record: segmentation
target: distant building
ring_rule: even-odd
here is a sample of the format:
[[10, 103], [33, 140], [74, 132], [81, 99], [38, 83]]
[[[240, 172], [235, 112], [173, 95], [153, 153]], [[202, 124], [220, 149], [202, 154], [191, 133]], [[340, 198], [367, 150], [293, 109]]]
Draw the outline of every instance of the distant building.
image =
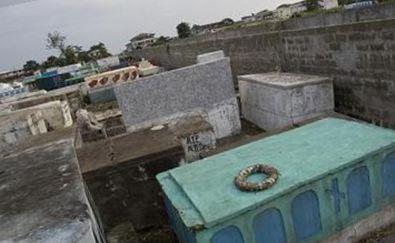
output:
[[48, 73], [54, 73], [55, 72], [56, 74], [59, 67], [57, 66], [54, 67], [51, 67], [46, 69], [45, 72]]
[[0, 72], [0, 81], [11, 82], [17, 80], [23, 79], [26, 76], [28, 76], [32, 73], [30, 71], [26, 71], [22, 69], [18, 70], [16, 70], [10, 71]]
[[267, 10], [263, 10], [255, 14], [255, 13], [250, 14], [252, 15], [242, 17], [241, 20], [243, 22], [250, 22], [266, 20], [271, 20], [276, 18], [275, 12]]
[[243, 22], [253, 22], [257, 20], [255, 15], [253, 12], [253, 14], [246, 16], [242, 17], [241, 20]]
[[[303, 12], [307, 11], [307, 6], [306, 1], [302, 1], [292, 4], [285, 4], [281, 5], [276, 9], [275, 14], [277, 18], [282, 19], [287, 19], [298, 15]], [[338, 7], [338, 0], [319, 0], [318, 3], [321, 9], [330, 9]]]
[[192, 34], [194, 35], [198, 35], [208, 33], [212, 33], [222, 29], [227, 26], [234, 24], [234, 22], [232, 19], [228, 18], [225, 19], [219, 22], [203, 25], [194, 25], [191, 30]]
[[320, 6], [324, 9], [330, 9], [339, 7], [338, 0], [320, 0], [319, 2]]
[[282, 19], [287, 19], [291, 17], [301, 13], [307, 10], [306, 2], [305, 1], [301, 1], [293, 4], [285, 4], [281, 5], [276, 9], [275, 14], [277, 18]]
[[61, 67], [58, 68], [57, 71], [58, 74], [70, 73], [74, 73], [78, 71], [79, 71], [82, 66], [82, 64], [78, 63], [76, 64], [74, 64]]
[[259, 12], [256, 14], [255, 15], [256, 20], [267, 20], [274, 19], [275, 17], [275, 15], [273, 11], [266, 10], [262, 10], [264, 11]]
[[291, 11], [290, 5], [288, 4], [285, 4], [278, 6], [276, 10], [275, 9], [275, 14], [278, 19], [287, 19], [291, 17], [292, 16]]
[[89, 50], [88, 55], [89, 57], [95, 59], [100, 57], [101, 55], [101, 54], [100, 50], [96, 50], [98, 49], [90, 51]]
[[365, 1], [361, 0], [363, 1], [356, 1], [353, 3], [345, 5], [344, 6], [345, 9], [350, 9], [359, 8], [368, 7], [376, 4], [376, 1], [370, 1], [372, 0]]
[[118, 56], [113, 56], [109, 57], [97, 60], [96, 62], [99, 67], [99, 68], [103, 69], [107, 69], [113, 67], [111, 66], [115, 66], [120, 65], [120, 61]]
[[132, 38], [128, 44], [126, 44], [127, 51], [131, 51], [137, 49], [142, 49], [146, 47], [152, 46], [157, 40], [159, 38], [156, 38], [154, 33], [140, 33], [140, 34]]

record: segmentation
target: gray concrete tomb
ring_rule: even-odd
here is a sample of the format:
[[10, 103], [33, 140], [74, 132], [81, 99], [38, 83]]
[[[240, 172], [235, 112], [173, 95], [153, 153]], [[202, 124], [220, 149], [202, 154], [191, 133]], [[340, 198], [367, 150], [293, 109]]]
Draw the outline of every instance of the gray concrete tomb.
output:
[[200, 113], [212, 126], [215, 132], [216, 138], [222, 138], [239, 133], [241, 127], [240, 122], [238, 102], [235, 94], [229, 58], [221, 58], [213, 61], [202, 63], [144, 78], [114, 87], [115, 93], [120, 107], [122, 111], [124, 122], [129, 132], [154, 126], [167, 123], [178, 119], [186, 114], [196, 112]]

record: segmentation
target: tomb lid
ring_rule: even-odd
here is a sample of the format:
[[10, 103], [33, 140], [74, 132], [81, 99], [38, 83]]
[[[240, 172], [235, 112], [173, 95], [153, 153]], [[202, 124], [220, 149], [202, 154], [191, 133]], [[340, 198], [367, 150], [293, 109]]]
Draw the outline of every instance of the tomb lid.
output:
[[73, 146], [73, 139], [67, 139], [28, 149], [24, 152], [18, 153], [0, 160], [0, 242], [74, 242], [94, 240], [95, 219], [91, 217], [90, 205], [85, 194], [83, 180], [78, 167], [78, 163]]
[[331, 83], [333, 79], [326, 77], [311, 75], [292, 73], [271, 72], [267, 73], [254, 74], [239, 76], [238, 79], [243, 81], [247, 81], [257, 83], [262, 85], [271, 86], [276, 88], [285, 89], [289, 89], [309, 85], [313, 85], [323, 83]]
[[[202, 160], [194, 163], [159, 174], [157, 177], [165, 193], [178, 212], [185, 225], [189, 228], [198, 228], [202, 226], [209, 228], [241, 214], [245, 212], [263, 205], [302, 186], [318, 180], [329, 174], [361, 161], [365, 157], [395, 147], [395, 132], [372, 125], [332, 118], [327, 118], [314, 123], [255, 142], [237, 148]], [[262, 163], [271, 165], [278, 169], [281, 175], [277, 183], [270, 189], [256, 193], [241, 192], [234, 185], [233, 180], [240, 170], [258, 163]]]

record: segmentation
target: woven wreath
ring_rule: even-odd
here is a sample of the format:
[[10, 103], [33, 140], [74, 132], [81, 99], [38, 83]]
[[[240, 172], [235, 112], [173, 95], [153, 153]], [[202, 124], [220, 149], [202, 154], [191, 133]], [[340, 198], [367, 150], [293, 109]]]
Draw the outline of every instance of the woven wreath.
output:
[[[242, 191], [251, 192], [262, 191], [267, 189], [273, 186], [277, 181], [279, 177], [279, 173], [278, 170], [271, 166], [262, 164], [258, 164], [246, 168], [240, 171], [238, 175], [235, 178], [234, 182], [237, 188]], [[250, 182], [247, 181], [248, 177], [252, 175], [252, 174], [256, 174], [258, 173], [262, 173], [267, 175], [267, 177], [262, 181], [258, 183], [254, 183]]]

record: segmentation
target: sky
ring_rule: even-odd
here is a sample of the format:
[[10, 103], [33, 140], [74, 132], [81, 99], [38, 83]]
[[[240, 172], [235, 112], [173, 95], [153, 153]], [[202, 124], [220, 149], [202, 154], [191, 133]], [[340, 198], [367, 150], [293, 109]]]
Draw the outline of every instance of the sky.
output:
[[0, 0], [0, 72], [20, 68], [27, 60], [36, 60], [41, 63], [48, 55], [58, 55], [55, 51], [46, 49], [46, 37], [49, 32], [58, 31], [67, 37], [68, 44], [79, 45], [86, 49], [92, 45], [101, 42], [105, 44], [111, 53], [116, 54], [122, 51], [129, 39], [141, 32], [151, 32], [159, 35], [172, 36], [176, 35], [176, 26], [183, 21], [193, 24], [205, 24], [218, 21], [228, 17], [238, 20], [243, 16], [266, 9], [275, 9], [279, 4], [296, 2], [298, 0], [161, 0], [45, 0]]

